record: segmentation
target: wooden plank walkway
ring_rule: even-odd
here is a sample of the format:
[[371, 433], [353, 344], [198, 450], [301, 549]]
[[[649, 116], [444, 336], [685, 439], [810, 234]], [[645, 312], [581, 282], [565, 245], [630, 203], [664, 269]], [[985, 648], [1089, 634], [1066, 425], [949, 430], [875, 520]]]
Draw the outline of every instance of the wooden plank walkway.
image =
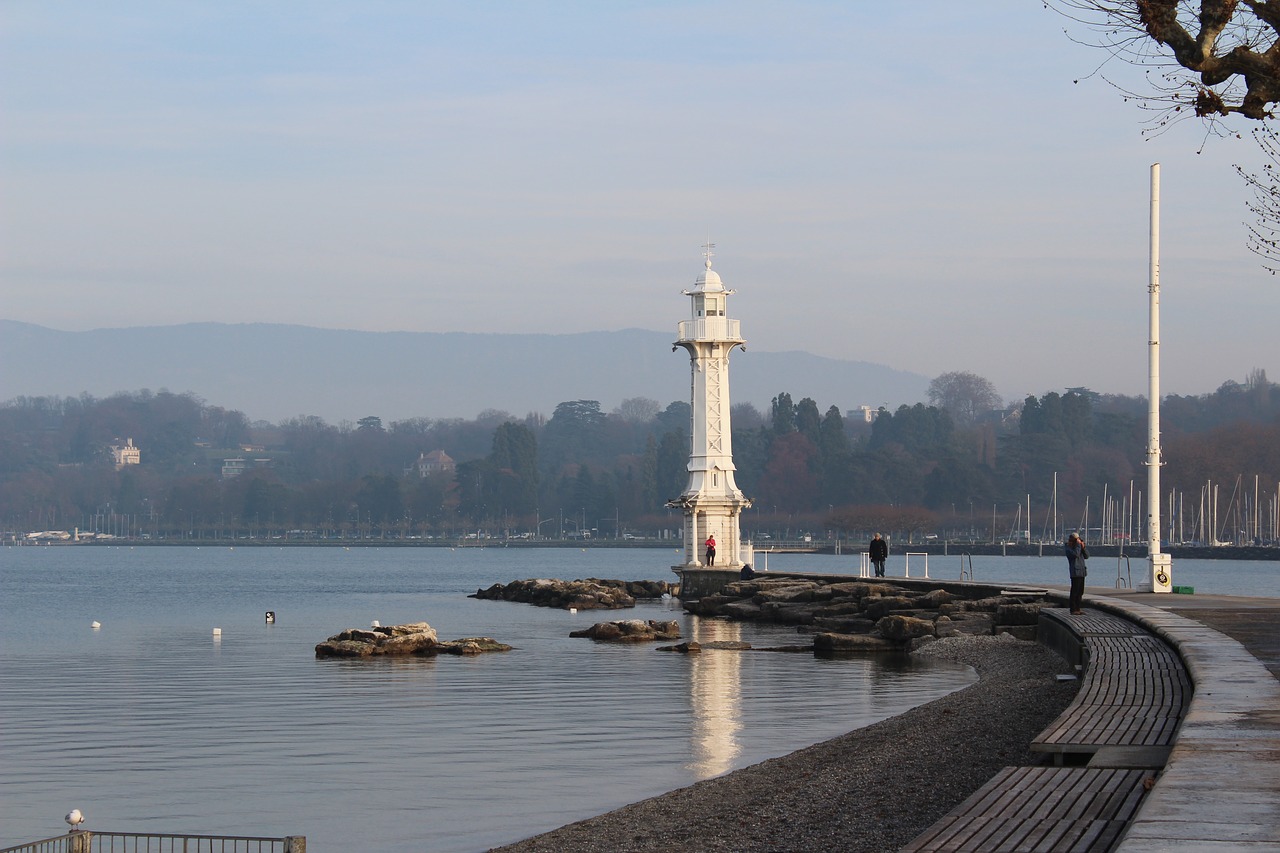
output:
[[1144, 793], [1145, 770], [1047, 767], [1007, 767], [952, 812], [906, 846], [901, 853], [1017, 853], [1039, 851], [1046, 853], [1076, 853], [1112, 851], [1136, 811]]
[[1071, 617], [1065, 609], [1042, 609], [1042, 618], [1053, 619], [1080, 638], [1084, 651], [1085, 666], [1080, 690], [1074, 702], [1030, 745], [1033, 751], [1052, 754], [1060, 765], [1066, 755], [1092, 755], [1107, 747], [1167, 747], [1172, 744], [1183, 719], [1192, 694], [1191, 680], [1175, 649], [1124, 618], [1090, 609], [1081, 617]]
[[[1082, 664], [1081, 688], [1071, 705], [1032, 742], [1031, 750], [1053, 755], [1056, 767], [1008, 767], [904, 848], [904, 853], [1020, 853], [1025, 850], [1049, 853], [1107, 853], [1118, 845], [1160, 766], [1164, 766], [1193, 694], [1189, 675], [1176, 650], [1135, 623], [1095, 609], [1077, 617], [1060, 608], [1043, 608], [1041, 612], [1041, 634]], [[1089, 756], [1090, 766], [1062, 766], [1067, 755]]]

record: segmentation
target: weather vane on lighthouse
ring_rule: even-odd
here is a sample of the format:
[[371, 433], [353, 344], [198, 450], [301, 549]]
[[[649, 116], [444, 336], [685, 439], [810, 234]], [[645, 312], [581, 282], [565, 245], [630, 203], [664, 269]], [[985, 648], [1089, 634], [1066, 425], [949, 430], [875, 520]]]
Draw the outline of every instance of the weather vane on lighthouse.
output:
[[691, 289], [682, 291], [691, 301], [690, 319], [680, 322], [674, 347], [688, 350], [691, 361], [691, 389], [692, 429], [687, 486], [681, 496], [668, 502], [666, 506], [683, 510], [684, 563], [673, 568], [682, 577], [682, 594], [696, 593], [687, 572], [692, 569], [738, 572], [750, 556], [750, 545], [741, 543], [740, 513], [752, 504], [735, 484], [731, 437], [729, 377], [729, 356], [734, 347], [746, 347], [737, 322], [727, 317], [727, 298], [736, 291], [725, 289], [718, 273], [710, 269], [715, 244], [709, 241], [702, 246], [706, 267]]

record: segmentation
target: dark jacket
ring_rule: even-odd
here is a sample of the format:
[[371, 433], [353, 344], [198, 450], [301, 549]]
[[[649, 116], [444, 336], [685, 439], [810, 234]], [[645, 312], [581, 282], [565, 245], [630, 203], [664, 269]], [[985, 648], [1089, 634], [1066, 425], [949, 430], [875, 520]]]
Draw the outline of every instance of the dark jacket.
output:
[[880, 561], [887, 559], [888, 553], [888, 546], [887, 541], [882, 538], [871, 540], [869, 547], [869, 557], [873, 562]]
[[1064, 550], [1068, 559], [1070, 578], [1082, 578], [1087, 576], [1087, 567], [1086, 562], [1088, 554], [1083, 542], [1076, 540], [1074, 544], [1066, 544]]

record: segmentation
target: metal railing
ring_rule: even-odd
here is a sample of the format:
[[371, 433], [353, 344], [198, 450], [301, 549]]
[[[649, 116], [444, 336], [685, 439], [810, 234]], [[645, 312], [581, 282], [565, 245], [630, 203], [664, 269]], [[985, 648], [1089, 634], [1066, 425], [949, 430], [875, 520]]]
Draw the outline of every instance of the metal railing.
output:
[[1127, 555], [1120, 553], [1117, 558], [1117, 576], [1115, 585], [1117, 589], [1132, 588], [1132, 582], [1130, 561]]
[[910, 578], [910, 561], [911, 557], [915, 556], [924, 558], [923, 562], [924, 566], [923, 571], [923, 578], [929, 579], [928, 566], [928, 558], [929, 556], [927, 552], [906, 552], [905, 556], [906, 560], [904, 570], [904, 577]]
[[306, 840], [304, 836], [266, 837], [104, 832], [82, 830], [71, 832], [65, 835], [1, 849], [0, 853], [306, 853]]

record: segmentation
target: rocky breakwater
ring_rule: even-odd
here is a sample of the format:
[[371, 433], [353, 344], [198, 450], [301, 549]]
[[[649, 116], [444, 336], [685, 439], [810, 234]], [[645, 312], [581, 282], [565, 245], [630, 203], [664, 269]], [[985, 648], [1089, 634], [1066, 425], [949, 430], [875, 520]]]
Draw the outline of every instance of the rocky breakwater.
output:
[[589, 578], [569, 581], [553, 579], [531, 579], [514, 581], [507, 584], [495, 584], [486, 589], [479, 589], [471, 598], [520, 602], [539, 606], [566, 609], [618, 609], [634, 607], [637, 599], [656, 599], [670, 593], [670, 585], [664, 581], [626, 581]]
[[315, 646], [316, 658], [340, 657], [345, 658], [362, 658], [384, 656], [409, 656], [430, 657], [443, 654], [468, 655], [511, 650], [510, 646], [485, 637], [464, 638], [450, 641], [439, 641], [435, 630], [426, 621], [394, 626], [382, 626], [369, 629], [346, 629]]
[[814, 634], [814, 651], [868, 651], [910, 648], [927, 639], [964, 635], [1010, 634], [1019, 639], [1035, 640], [1039, 607], [1055, 603], [1040, 594], [1012, 592], [977, 598], [967, 598], [959, 591], [894, 584], [890, 582], [844, 581], [840, 582], [780, 577], [739, 581], [728, 584], [722, 592], [684, 605], [691, 614], [797, 625], [798, 632]]
[[598, 623], [589, 628], [570, 632], [570, 637], [578, 638], [585, 637], [602, 641], [632, 643], [678, 639], [680, 635], [679, 622], [673, 621], [637, 620], [639, 619]]

